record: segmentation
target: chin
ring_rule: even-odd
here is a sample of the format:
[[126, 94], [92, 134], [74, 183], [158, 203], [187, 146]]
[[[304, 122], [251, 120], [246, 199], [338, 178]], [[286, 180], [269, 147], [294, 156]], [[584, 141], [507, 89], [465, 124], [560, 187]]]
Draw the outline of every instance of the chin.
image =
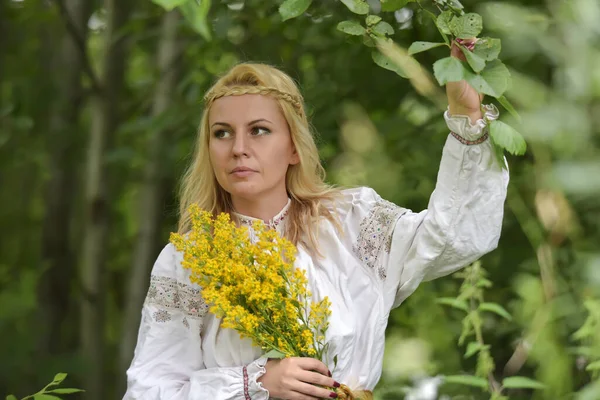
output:
[[237, 182], [230, 185], [227, 191], [229, 192], [231, 196], [236, 197], [247, 198], [251, 198], [255, 197], [262, 192], [261, 188], [255, 184], [248, 182]]

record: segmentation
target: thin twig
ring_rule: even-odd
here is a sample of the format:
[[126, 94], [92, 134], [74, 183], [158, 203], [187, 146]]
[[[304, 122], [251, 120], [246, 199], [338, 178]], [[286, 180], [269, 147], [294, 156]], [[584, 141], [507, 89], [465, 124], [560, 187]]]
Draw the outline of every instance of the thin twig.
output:
[[80, 52], [83, 67], [91, 82], [92, 90], [99, 95], [102, 91], [102, 87], [98, 78], [92, 67], [89, 59], [85, 41], [80, 31], [74, 22], [63, 0], [54, 0], [58, 8], [60, 14], [65, 24], [66, 28]]

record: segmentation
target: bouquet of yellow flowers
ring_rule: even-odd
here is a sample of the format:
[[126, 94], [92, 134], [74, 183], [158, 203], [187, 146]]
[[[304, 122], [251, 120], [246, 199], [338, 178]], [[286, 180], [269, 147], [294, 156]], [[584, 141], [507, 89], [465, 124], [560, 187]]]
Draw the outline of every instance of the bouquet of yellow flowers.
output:
[[327, 297], [318, 302], [311, 301], [312, 295], [308, 289], [305, 271], [294, 268], [296, 249], [292, 243], [279, 235], [275, 230], [267, 229], [261, 220], [253, 225], [256, 240], [251, 240], [247, 228], [235, 226], [228, 213], [222, 213], [215, 218], [209, 212], [202, 210], [197, 206], [191, 206], [192, 231], [184, 235], [173, 233], [170, 238], [176, 249], [184, 254], [183, 267], [191, 270], [190, 280], [202, 286], [202, 296], [210, 307], [210, 311], [222, 320], [222, 327], [235, 329], [243, 337], [250, 338], [254, 345], [261, 347], [269, 358], [298, 357], [313, 357], [321, 360], [328, 345], [324, 343], [330, 312], [330, 303]]

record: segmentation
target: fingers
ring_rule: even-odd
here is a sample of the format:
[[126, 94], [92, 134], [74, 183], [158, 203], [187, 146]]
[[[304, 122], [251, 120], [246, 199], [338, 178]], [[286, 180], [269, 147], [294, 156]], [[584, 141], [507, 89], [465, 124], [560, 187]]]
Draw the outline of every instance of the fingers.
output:
[[302, 371], [298, 376], [298, 380], [312, 384], [323, 386], [332, 387], [339, 387], [339, 385], [332, 377], [324, 376], [319, 373], [314, 372], [310, 371]]
[[314, 371], [318, 372], [326, 377], [330, 375], [330, 372], [325, 364], [317, 359], [304, 357], [297, 358], [293, 358], [297, 364], [299, 366], [303, 369], [309, 371]]
[[337, 394], [328, 389], [326, 389], [312, 385], [311, 383], [300, 382], [295, 386], [294, 391], [302, 395], [308, 396], [312, 398], [325, 399], [337, 398]]
[[470, 51], [473, 51], [475, 45], [477, 41], [477, 38], [463, 39], [458, 38], [452, 43], [451, 52], [451, 56], [459, 59], [462, 61], [467, 61], [462, 51], [458, 45], [461, 45], [465, 47]]

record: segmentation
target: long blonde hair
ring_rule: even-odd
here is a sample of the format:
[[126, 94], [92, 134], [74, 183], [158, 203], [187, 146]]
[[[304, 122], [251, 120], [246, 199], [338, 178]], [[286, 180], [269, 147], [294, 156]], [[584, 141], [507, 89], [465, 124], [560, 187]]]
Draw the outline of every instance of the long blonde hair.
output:
[[217, 81], [205, 96], [205, 106], [198, 131], [193, 159], [182, 180], [180, 195], [180, 213], [178, 231], [183, 234], [190, 230], [190, 222], [189, 206], [194, 203], [214, 214], [233, 211], [230, 195], [218, 184], [210, 161], [209, 150], [209, 127], [208, 114], [213, 101], [223, 96], [250, 94], [258, 94], [270, 96], [276, 99], [289, 126], [292, 140], [300, 160], [298, 164], [289, 166], [286, 177], [286, 187], [291, 203], [286, 222], [285, 236], [295, 244], [302, 243], [318, 255], [317, 236], [317, 221], [321, 218], [326, 218], [339, 227], [338, 222], [326, 204], [335, 200], [339, 193], [339, 189], [325, 183], [325, 171], [320, 162], [318, 150], [305, 113], [302, 96], [292, 78], [277, 68], [265, 64], [243, 63], [235, 66]]

